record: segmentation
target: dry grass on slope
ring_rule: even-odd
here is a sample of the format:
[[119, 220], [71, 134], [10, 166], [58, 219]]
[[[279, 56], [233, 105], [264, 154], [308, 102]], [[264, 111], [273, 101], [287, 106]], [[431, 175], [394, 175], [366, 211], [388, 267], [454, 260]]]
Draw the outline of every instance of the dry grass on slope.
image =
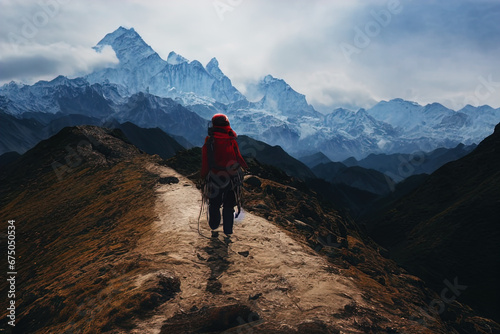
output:
[[[0, 211], [2, 222], [8, 219], [16, 219], [18, 290], [16, 299], [18, 310], [16, 331], [28, 333], [43, 328], [42, 332], [63, 332], [70, 329], [86, 332], [98, 332], [102, 329], [117, 324], [125, 324], [127, 318], [135, 312], [143, 312], [147, 295], [143, 295], [140, 301], [134, 300], [134, 282], [126, 280], [137, 271], [147, 269], [148, 264], [141, 262], [140, 256], [127, 256], [128, 252], [134, 248], [137, 241], [155, 219], [153, 186], [156, 180], [155, 176], [144, 170], [145, 157], [138, 156], [132, 160], [118, 163], [110, 168], [94, 169], [86, 168], [76, 171], [59, 182], [54, 178], [52, 185], [37, 191], [26, 189]], [[49, 178], [54, 176], [44, 175]]]

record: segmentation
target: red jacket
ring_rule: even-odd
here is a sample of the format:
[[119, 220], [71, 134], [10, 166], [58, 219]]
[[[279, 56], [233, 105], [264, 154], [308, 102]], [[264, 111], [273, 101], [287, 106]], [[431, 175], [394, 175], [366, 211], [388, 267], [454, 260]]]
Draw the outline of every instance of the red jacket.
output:
[[[247, 169], [248, 167], [241, 154], [236, 140], [237, 134], [228, 126], [215, 126], [212, 128], [213, 136], [206, 136], [205, 143], [202, 148], [202, 162], [201, 177], [205, 179], [210, 170], [214, 173], [218, 173], [222, 171], [227, 171], [230, 175], [236, 174], [235, 163], [239, 164], [242, 168]], [[213, 144], [212, 142], [211, 137], [213, 138]]]

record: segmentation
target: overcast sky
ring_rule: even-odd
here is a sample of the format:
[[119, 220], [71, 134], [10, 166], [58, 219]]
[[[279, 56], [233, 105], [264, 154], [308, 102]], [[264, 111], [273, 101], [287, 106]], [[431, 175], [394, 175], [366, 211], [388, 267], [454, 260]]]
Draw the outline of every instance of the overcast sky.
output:
[[307, 101], [320, 111], [328, 111], [336, 107], [369, 107], [381, 100], [402, 98], [423, 104], [438, 102], [458, 111], [464, 104], [500, 106], [500, 0], [366, 0], [332, 1], [322, 0], [174, 0], [162, 1], [117, 0], [95, 1], [71, 0], [0, 0], [0, 83], [14, 81], [33, 83], [41, 79], [51, 79], [60, 74], [75, 77], [115, 63], [116, 59], [112, 50], [97, 55], [91, 48], [107, 34], [122, 26], [135, 29], [164, 60], [172, 50], [191, 60], [198, 60], [205, 65], [212, 57], [217, 57], [222, 70], [244, 94], [247, 85], [269, 74], [285, 80], [295, 90], [306, 95]]

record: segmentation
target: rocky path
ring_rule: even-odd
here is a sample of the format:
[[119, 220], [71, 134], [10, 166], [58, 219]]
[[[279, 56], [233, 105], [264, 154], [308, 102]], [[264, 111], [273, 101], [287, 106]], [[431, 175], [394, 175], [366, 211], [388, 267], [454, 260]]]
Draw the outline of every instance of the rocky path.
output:
[[[160, 333], [162, 327], [168, 319], [180, 319], [207, 309], [232, 305], [240, 305], [232, 310], [237, 320], [225, 320], [230, 328], [237, 324], [247, 328], [264, 325], [267, 321], [293, 327], [305, 322], [318, 321], [328, 324], [335, 320], [332, 316], [353, 300], [360, 304], [364, 304], [359, 291], [350, 278], [343, 277], [332, 273], [327, 262], [293, 239], [282, 230], [264, 219], [244, 211], [235, 223], [233, 241], [228, 247], [222, 241], [222, 230], [218, 239], [203, 238], [198, 234], [197, 225], [201, 196], [199, 191], [192, 182], [169, 168], [155, 165], [150, 168], [162, 177], [176, 177], [180, 182], [160, 185], [157, 190], [156, 210], [159, 218], [151, 230], [141, 240], [136, 251], [149, 261], [153, 262], [159, 272], [174, 275], [181, 280], [181, 291], [172, 299], [157, 309], [153, 317], [138, 324], [133, 333]], [[202, 234], [210, 235], [206, 217], [202, 217]], [[137, 279], [137, 284], [155, 274], [150, 273]]]

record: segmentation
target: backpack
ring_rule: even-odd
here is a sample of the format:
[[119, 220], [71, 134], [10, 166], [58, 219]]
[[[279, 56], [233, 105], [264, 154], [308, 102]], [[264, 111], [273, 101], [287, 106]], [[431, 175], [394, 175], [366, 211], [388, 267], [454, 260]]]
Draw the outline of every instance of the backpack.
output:
[[[237, 161], [237, 146], [235, 137], [231, 137], [229, 133], [223, 129], [214, 127], [210, 127], [208, 131], [207, 150], [208, 163], [210, 170], [214, 169], [218, 171], [225, 171], [232, 175], [240, 168], [239, 164]], [[228, 138], [217, 138], [213, 135], [216, 133], [228, 134]]]

